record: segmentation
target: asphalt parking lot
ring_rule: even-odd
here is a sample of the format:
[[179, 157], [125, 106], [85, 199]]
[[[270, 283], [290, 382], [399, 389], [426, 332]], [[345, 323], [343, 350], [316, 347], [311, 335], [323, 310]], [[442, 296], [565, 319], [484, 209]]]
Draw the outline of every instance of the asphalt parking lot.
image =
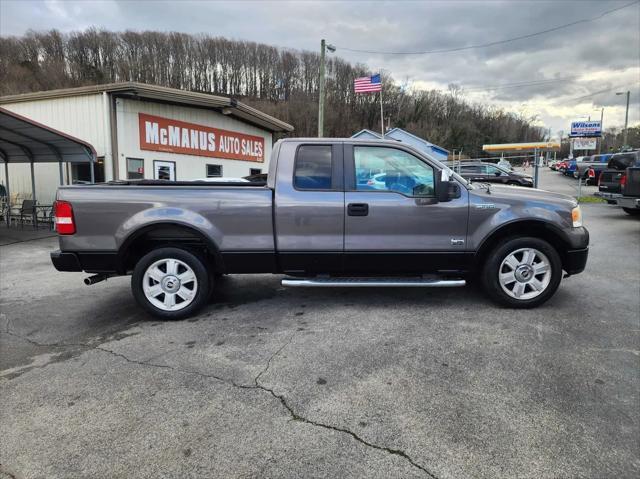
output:
[[[0, 400], [0, 477], [31, 478], [259, 477], [594, 478], [631, 478], [640, 476], [640, 221], [607, 204], [584, 204], [584, 221], [591, 234], [590, 258], [585, 273], [564, 280], [556, 296], [536, 310], [515, 311], [495, 306], [474, 288], [422, 290], [284, 289], [279, 277], [250, 275], [224, 278], [218, 286], [218, 298], [194, 319], [177, 322], [158, 322], [139, 312], [130, 293], [129, 278], [116, 278], [88, 288], [82, 284], [83, 274], [54, 272], [47, 254], [57, 245], [54, 237], [0, 246]], [[545, 169], [541, 187], [571, 193], [571, 181]]]

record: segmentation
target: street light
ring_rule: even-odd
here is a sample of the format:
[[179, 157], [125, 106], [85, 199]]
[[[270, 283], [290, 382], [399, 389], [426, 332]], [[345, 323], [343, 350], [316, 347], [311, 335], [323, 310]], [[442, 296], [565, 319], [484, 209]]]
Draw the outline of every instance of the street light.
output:
[[324, 108], [325, 96], [325, 49], [332, 53], [336, 51], [336, 47], [325, 42], [325, 38], [321, 40], [320, 60], [319, 83], [319, 97], [318, 120], [318, 138], [324, 137], [323, 136]]
[[623, 144], [623, 148], [627, 146], [628, 134], [628, 115], [629, 109], [630, 91], [625, 91], [627, 92], [616, 92], [616, 95], [625, 95], [626, 93], [626, 105], [625, 122], [624, 131]]

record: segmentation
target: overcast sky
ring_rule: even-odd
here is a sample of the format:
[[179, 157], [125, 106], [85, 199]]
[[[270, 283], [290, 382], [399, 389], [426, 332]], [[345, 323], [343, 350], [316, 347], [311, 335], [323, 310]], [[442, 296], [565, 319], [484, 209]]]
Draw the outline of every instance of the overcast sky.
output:
[[[629, 4], [633, 0], [591, 1], [495, 1], [313, 2], [102, 0], [0, 0], [0, 35], [22, 35], [27, 30], [57, 29], [67, 32], [93, 26], [110, 30], [151, 30], [205, 33], [301, 50], [318, 50], [321, 37], [338, 47], [335, 55], [368, 65], [373, 73], [382, 69], [392, 74], [396, 81], [411, 88], [446, 88], [449, 83], [461, 84], [470, 100], [498, 106], [539, 118], [539, 124], [552, 128], [554, 137], [559, 130], [567, 132], [571, 119], [599, 119], [599, 108], [604, 107], [604, 127], [622, 126], [624, 122], [624, 97], [615, 95], [616, 91], [631, 90], [630, 124], [640, 123], [640, 2], [590, 22], [582, 23], [542, 35], [484, 48], [423, 55], [396, 55], [351, 52], [344, 48], [390, 52], [432, 51], [488, 43], [530, 34], [580, 20], [596, 17], [606, 11]], [[562, 80], [534, 85], [511, 85], [548, 79]], [[605, 90], [600, 94], [579, 98]]]

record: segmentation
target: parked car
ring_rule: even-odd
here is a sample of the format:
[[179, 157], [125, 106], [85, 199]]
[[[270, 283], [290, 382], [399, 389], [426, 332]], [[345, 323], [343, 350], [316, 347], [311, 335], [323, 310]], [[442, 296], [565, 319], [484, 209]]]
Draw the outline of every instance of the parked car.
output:
[[640, 215], [640, 167], [631, 167], [626, 169], [626, 179], [621, 192], [622, 196], [616, 199], [617, 204], [622, 207], [625, 212], [630, 215], [636, 216]]
[[589, 157], [585, 157], [582, 162], [578, 163], [575, 171], [574, 172], [574, 178], [581, 178], [587, 180], [588, 178], [588, 171], [591, 167], [595, 174], [594, 183], [596, 183], [601, 173], [607, 166], [608, 162], [612, 155], [613, 154], [597, 154]]
[[600, 175], [598, 185], [598, 191], [595, 195], [605, 199], [611, 204], [615, 204], [617, 198], [621, 196], [622, 192], [622, 188], [626, 182], [626, 172], [627, 168], [640, 166], [640, 151], [632, 151], [613, 154], [609, 160], [607, 167]]
[[528, 175], [510, 170], [506, 170], [496, 165], [479, 162], [471, 162], [460, 165], [459, 174], [464, 178], [471, 181], [494, 183], [529, 187], [533, 187], [533, 178]]
[[569, 159], [567, 162], [567, 167], [563, 170], [564, 175], [569, 176], [573, 176], [575, 171], [577, 170], [578, 163], [582, 163], [585, 159], [586, 158], [590, 158], [587, 156], [580, 156], [573, 159]]
[[558, 164], [561, 163], [561, 160], [551, 160], [550, 162], [549, 160], [548, 166], [551, 170], [556, 171], [557, 169]]
[[568, 166], [569, 159], [565, 159], [561, 161], [556, 165], [556, 170], [561, 173], [564, 174]]
[[[394, 141], [376, 140], [290, 138], [274, 144], [266, 186], [247, 183], [170, 182], [153, 180], [122, 181], [82, 186], [63, 186], [58, 189], [55, 213], [60, 249], [51, 253], [52, 262], [59, 271], [84, 271], [95, 275], [84, 280], [91, 285], [112, 276], [130, 274], [133, 295], [141, 307], [158, 318], [175, 319], [190, 316], [206, 304], [217, 274], [265, 273], [286, 274], [281, 284], [294, 287], [411, 286], [430, 287], [463, 286], [469, 277], [478, 276], [489, 297], [515, 309], [540, 306], [554, 294], [565, 272], [569, 275], [583, 271], [587, 262], [589, 234], [582, 224], [580, 208], [573, 197], [540, 190], [472, 184], [429, 155]], [[355, 180], [365, 175], [376, 176], [381, 170], [386, 173], [384, 190]]]

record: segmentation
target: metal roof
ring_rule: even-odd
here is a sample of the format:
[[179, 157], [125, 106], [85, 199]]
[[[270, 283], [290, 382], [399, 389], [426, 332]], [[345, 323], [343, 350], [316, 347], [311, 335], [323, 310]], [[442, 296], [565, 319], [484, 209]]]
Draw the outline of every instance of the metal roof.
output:
[[85, 162], [96, 161], [96, 152], [91, 144], [66, 134], [0, 107], [0, 160], [6, 163], [74, 162]]
[[200, 107], [220, 109], [223, 113], [263, 128], [272, 132], [289, 132], [294, 130], [293, 126], [247, 105], [233, 98], [218, 96], [206, 93], [201, 93], [135, 82], [115, 83], [45, 91], [6, 96], [0, 97], [0, 104], [4, 104], [78, 96], [96, 94], [105, 92], [124, 97], [130, 97], [134, 99], [147, 99], [182, 105], [188, 105]]
[[483, 145], [483, 150], [489, 152], [529, 151], [537, 150], [552, 151], [559, 151], [561, 146], [558, 142], [550, 142], [533, 142], [519, 143], [497, 144], [489, 144]]

